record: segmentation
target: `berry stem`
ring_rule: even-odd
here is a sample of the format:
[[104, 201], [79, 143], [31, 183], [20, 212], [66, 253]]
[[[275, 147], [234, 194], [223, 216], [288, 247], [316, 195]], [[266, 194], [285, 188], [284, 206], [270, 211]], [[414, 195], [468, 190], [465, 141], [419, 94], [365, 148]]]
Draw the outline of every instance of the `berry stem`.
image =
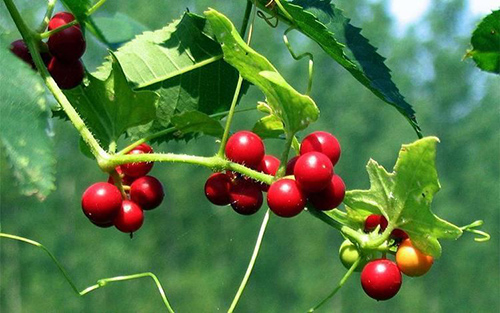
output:
[[46, 39], [53, 35], [66, 29], [70, 27], [78, 24], [78, 22], [77, 20], [73, 20], [73, 21], [58, 27], [50, 31], [42, 32], [44, 33], [39, 34], [39, 38], [42, 39]]
[[56, 265], [67, 281], [70, 285], [74, 292], [80, 296], [84, 296], [89, 293], [95, 290], [105, 286], [110, 282], [114, 282], [130, 280], [137, 279], [145, 277], [151, 277], [155, 283], [161, 296], [164, 303], [169, 313], [174, 313], [174, 312], [167, 298], [164, 290], [158, 278], [151, 272], [134, 274], [132, 275], [112, 277], [113, 278], [106, 278], [98, 280], [96, 284], [79, 291], [75, 283], [71, 279], [66, 271], [62, 266], [54, 255], [44, 246], [40, 243], [26, 238], [14, 235], [4, 233], [0, 233], [0, 238], [5, 238], [19, 241], [33, 245], [33, 246], [38, 247], [45, 251]]
[[339, 283], [336, 287], [328, 296], [315, 306], [306, 312], [313, 312], [319, 308], [331, 299], [342, 287], [355, 270], [362, 259], [360, 256], [352, 265], [346, 273], [342, 278]]
[[278, 178], [285, 176], [288, 159], [288, 156], [292, 145], [295, 138], [294, 134], [290, 134], [288, 133], [286, 134], [287, 138], [285, 144], [285, 146], [281, 156], [280, 162], [280, 166], [277, 171], [275, 177]]
[[253, 270], [257, 257], [258, 256], [263, 239], [268, 223], [270, 217], [269, 208], [266, 212], [260, 228], [256, 243], [254, 249], [254, 250], [249, 263], [245, 274], [237, 292], [233, 300], [229, 309], [228, 308], [228, 313], [232, 313], [237, 305], [246, 286], [248, 282], [250, 276]]
[[57, 0], [48, 0], [47, 9], [44, 17], [38, 29], [38, 32], [41, 33], [46, 29], [55, 8], [56, 2], [57, 4]]

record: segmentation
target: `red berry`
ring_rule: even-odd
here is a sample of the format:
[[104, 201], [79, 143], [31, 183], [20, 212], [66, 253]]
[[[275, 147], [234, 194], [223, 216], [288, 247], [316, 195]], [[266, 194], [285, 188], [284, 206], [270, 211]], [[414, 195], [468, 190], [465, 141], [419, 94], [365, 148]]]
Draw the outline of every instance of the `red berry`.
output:
[[106, 224], [112, 221], [119, 212], [122, 202], [122, 197], [120, 192], [117, 187], [111, 184], [103, 182], [99, 182], [92, 185], [86, 189], [82, 196], [82, 208], [85, 215], [93, 222], [99, 224]]
[[150, 210], [158, 207], [161, 203], [164, 197], [164, 192], [163, 187], [160, 181], [154, 177], [150, 176], [144, 176], [135, 180], [130, 187], [130, 197], [132, 201], [136, 203], [144, 210]]
[[364, 231], [366, 232], [370, 232], [374, 230], [379, 224], [380, 226], [380, 232], [382, 232], [387, 228], [388, 224], [388, 222], [386, 218], [382, 215], [375, 214], [371, 214], [366, 218], [364, 227]]
[[[74, 15], [68, 12], [58, 12], [51, 18], [48, 24], [48, 30], [50, 31], [60, 27], [67, 24], [71, 22], [75, 19]], [[74, 26], [80, 27], [78, 24]]]
[[286, 175], [294, 175], [294, 168], [297, 161], [300, 156], [295, 156], [289, 160], [287, 164], [286, 171]]
[[332, 179], [333, 173], [333, 167], [329, 158], [324, 154], [317, 152], [309, 152], [299, 157], [294, 168], [294, 174], [296, 179], [302, 190], [309, 193], [312, 192], [318, 192], [326, 188]]
[[216, 205], [222, 206], [230, 204], [231, 202], [230, 194], [229, 193], [231, 185], [231, 177], [224, 173], [219, 172], [211, 175], [207, 180], [204, 188], [205, 194], [208, 200], [212, 203]]
[[35, 64], [34, 63], [31, 55], [28, 48], [25, 43], [22, 39], [15, 41], [11, 43], [10, 48], [11, 52], [13, 53], [22, 60], [33, 68], [35, 68]]
[[52, 58], [48, 66], [48, 70], [51, 75], [61, 89], [71, 89], [77, 86], [82, 82], [84, 75], [84, 69], [83, 65], [80, 60], [69, 63], [60, 62], [57, 58]]
[[302, 155], [314, 151], [320, 152], [326, 155], [331, 161], [334, 166], [337, 163], [340, 157], [341, 151], [340, 145], [336, 137], [329, 133], [322, 131], [317, 131], [310, 134], [304, 138], [301, 144], [300, 149], [300, 154]]
[[238, 213], [244, 215], [250, 215], [255, 213], [259, 210], [262, 205], [263, 201], [263, 197], [262, 192], [259, 185], [255, 184], [252, 180], [238, 179], [231, 185], [230, 192], [230, 199], [232, 208]]
[[326, 188], [319, 192], [310, 194], [308, 198], [317, 210], [330, 210], [338, 207], [342, 202], [344, 198], [345, 194], [345, 185], [341, 177], [337, 175], [333, 175], [332, 179]]
[[90, 220], [90, 222], [91, 222], [95, 225], [101, 228], [108, 228], [114, 226], [113, 221], [108, 222], [104, 223], [98, 223], [94, 221]]
[[392, 231], [390, 236], [395, 240], [398, 242], [400, 242], [408, 238], [409, 238], [408, 234], [404, 231], [400, 229], [397, 228]]
[[133, 202], [128, 200], [124, 200], [118, 213], [113, 222], [116, 228], [125, 233], [131, 233], [137, 231], [142, 225], [144, 220], [144, 216], [143, 211], [140, 206]]
[[[129, 163], [121, 165], [122, 170], [124, 174], [135, 178], [144, 176], [148, 174], [152, 168], [155, 162], [135, 162], [133, 163]], [[152, 153], [153, 151], [151, 147], [145, 144], [141, 144], [133, 149], [127, 154], [135, 154]]]
[[232, 161], [241, 164], [245, 165], [252, 168], [256, 168], [260, 163], [264, 157], [265, 153], [265, 149], [264, 144], [262, 140], [259, 136], [252, 132], [248, 131], [239, 131], [230, 137], [225, 148], [225, 153], [227, 158]]
[[[79, 25], [74, 25], [50, 36], [47, 43], [50, 53], [55, 57], [61, 61], [68, 62], [72, 62], [77, 60], [84, 54], [86, 47], [86, 43]], [[74, 18], [70, 13], [62, 12], [55, 15], [49, 22], [49, 31], [71, 22]]]
[[361, 281], [362, 287], [368, 296], [377, 300], [388, 300], [397, 294], [402, 284], [402, 276], [400, 271], [395, 263], [386, 259], [380, 259], [369, 262], [365, 266], [361, 274]]
[[270, 209], [277, 215], [283, 217], [292, 217], [298, 215], [304, 209], [306, 202], [306, 197], [294, 179], [280, 179], [272, 184], [269, 189], [267, 196], [267, 202]]
[[[122, 184], [125, 185], [129, 186], [133, 183], [136, 178], [128, 176], [129, 175], [124, 175], [122, 170], [120, 166], [117, 166], [115, 169], [120, 176], [122, 180]], [[113, 184], [114, 184], [114, 180], [112, 176], [110, 175], [108, 179], [108, 183]]]
[[[277, 171], [279, 168], [280, 164], [280, 160], [277, 158], [271, 155], [265, 155], [261, 162], [260, 163], [257, 167], [257, 170], [266, 174], [270, 175], [275, 176]], [[269, 188], [269, 185], [265, 184], [261, 184], [261, 187], [262, 191], [266, 191], [267, 192]]]

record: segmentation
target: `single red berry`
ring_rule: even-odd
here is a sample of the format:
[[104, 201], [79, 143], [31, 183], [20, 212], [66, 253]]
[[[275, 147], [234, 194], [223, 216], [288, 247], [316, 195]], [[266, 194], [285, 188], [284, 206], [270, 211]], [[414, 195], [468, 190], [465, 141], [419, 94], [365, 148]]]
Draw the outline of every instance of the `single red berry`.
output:
[[395, 262], [385, 259], [377, 259], [366, 264], [361, 274], [361, 281], [362, 287], [366, 294], [372, 298], [378, 300], [388, 300], [397, 294], [402, 284], [402, 275]]
[[366, 232], [370, 232], [374, 230], [379, 224], [380, 226], [380, 232], [382, 232], [387, 228], [388, 224], [388, 222], [386, 218], [382, 215], [375, 214], [371, 214], [366, 218], [364, 226], [364, 231]]
[[[129, 163], [121, 165], [122, 170], [124, 174], [133, 177], [140, 177], [144, 176], [148, 174], [152, 168], [155, 162], [135, 162], [133, 163]], [[153, 151], [151, 147], [145, 144], [141, 144], [132, 150], [127, 153], [130, 154], [135, 154], [152, 153]], [[149, 149], [146, 148], [149, 147]]]
[[251, 168], [256, 168], [260, 163], [264, 157], [265, 153], [265, 149], [264, 144], [262, 140], [259, 136], [252, 132], [248, 131], [239, 131], [231, 136], [228, 140], [225, 149], [225, 153], [227, 158], [232, 161], [241, 164], [243, 164]]
[[99, 182], [92, 185], [86, 189], [82, 196], [82, 208], [85, 215], [92, 221], [98, 224], [106, 224], [112, 221], [118, 213], [122, 203], [122, 197], [120, 192], [117, 187], [111, 184], [103, 182]]
[[402, 242], [404, 240], [409, 238], [408, 234], [404, 231], [400, 229], [397, 228], [392, 231], [390, 236], [396, 241], [398, 242]]
[[285, 179], [276, 180], [270, 187], [267, 196], [267, 202], [270, 209], [277, 215], [283, 217], [292, 217], [298, 215], [304, 209], [306, 202], [306, 197], [294, 179]]
[[239, 179], [234, 181], [229, 191], [231, 204], [232, 208], [238, 213], [244, 215], [250, 215], [255, 213], [259, 210], [262, 205], [263, 201], [263, 196], [259, 186], [252, 181], [253, 180]]
[[286, 171], [286, 175], [294, 175], [294, 171], [295, 165], [300, 156], [295, 156], [289, 160], [287, 164]]
[[33, 68], [35, 68], [35, 64], [34, 63], [31, 55], [28, 48], [25, 43], [22, 39], [15, 41], [11, 43], [10, 48], [11, 52], [15, 54], [15, 55]]
[[[123, 174], [123, 172], [120, 166], [117, 166], [115, 169], [120, 176], [122, 180], [122, 184], [125, 185], [129, 186], [133, 183], [136, 178]], [[114, 184], [114, 180], [112, 176], [110, 175], [108, 179], [108, 183], [113, 184]]]
[[220, 206], [229, 205], [231, 202], [230, 193], [229, 195], [232, 180], [230, 176], [224, 173], [219, 172], [211, 175], [207, 180], [204, 187], [205, 194], [208, 200], [212, 203]]
[[132, 201], [136, 203], [144, 210], [150, 210], [158, 207], [161, 203], [164, 197], [164, 192], [163, 187], [160, 181], [154, 177], [150, 176], [144, 176], [135, 180], [130, 187], [130, 197]]
[[[75, 20], [75, 18], [73, 14], [68, 12], [58, 12], [51, 18], [48, 24], [48, 30], [50, 31], [65, 25]], [[76, 27], [80, 28], [80, 27], [77, 23]]]
[[61, 89], [71, 89], [79, 85], [83, 81], [84, 73], [84, 69], [83, 65], [80, 60], [74, 62], [68, 63], [60, 62], [57, 58], [52, 58], [48, 66], [48, 70], [51, 75], [57, 84]]
[[320, 152], [326, 155], [331, 161], [333, 166], [337, 163], [340, 157], [341, 152], [341, 148], [339, 143], [335, 136], [327, 132], [321, 131], [317, 131], [310, 134], [304, 138], [301, 144], [300, 149], [300, 154], [302, 155], [313, 151]]
[[[280, 160], [277, 158], [271, 155], [265, 155], [261, 162], [260, 163], [257, 167], [257, 170], [266, 174], [270, 175], [275, 176], [277, 171], [279, 168], [280, 164]], [[261, 183], [261, 190], [267, 192], [269, 188], [269, 185]]]
[[333, 175], [332, 179], [326, 188], [319, 192], [315, 193], [311, 193], [308, 197], [309, 201], [313, 204], [316, 209], [321, 210], [330, 210], [338, 207], [342, 202], [344, 198], [345, 194], [345, 185], [341, 177], [337, 175]]
[[143, 211], [140, 206], [133, 202], [134, 201], [124, 200], [118, 213], [113, 222], [116, 228], [125, 233], [131, 233], [136, 231], [142, 226], [144, 219], [144, 215]]
[[[79, 25], [74, 25], [50, 36], [47, 43], [50, 53], [59, 60], [65, 62], [72, 62], [77, 60], [84, 54], [86, 47], [85, 39]], [[61, 12], [62, 16], [55, 15], [49, 22], [49, 30], [55, 29], [68, 23], [74, 20], [74, 16], [72, 19], [69, 17], [70, 13], [65, 12]]]
[[333, 175], [333, 167], [329, 158], [325, 155], [319, 152], [310, 152], [300, 156], [295, 165], [294, 172], [295, 177], [302, 190], [308, 193], [321, 191], [327, 187], [331, 180]]

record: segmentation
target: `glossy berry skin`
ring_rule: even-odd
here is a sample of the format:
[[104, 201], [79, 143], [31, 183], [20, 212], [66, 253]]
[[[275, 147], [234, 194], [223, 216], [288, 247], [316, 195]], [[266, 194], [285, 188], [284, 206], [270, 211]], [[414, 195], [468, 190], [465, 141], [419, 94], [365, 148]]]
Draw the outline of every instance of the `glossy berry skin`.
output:
[[303, 211], [306, 203], [306, 197], [294, 179], [281, 179], [275, 182], [270, 187], [267, 196], [267, 202], [271, 211], [277, 215], [283, 217], [292, 217], [297, 215]]
[[11, 43], [10, 48], [11, 52], [15, 54], [15, 55], [33, 68], [35, 68], [35, 64], [34, 63], [31, 55], [28, 48], [25, 43], [22, 39], [15, 41]]
[[372, 232], [379, 224], [380, 226], [380, 232], [382, 232], [387, 228], [388, 224], [388, 222], [386, 218], [382, 215], [375, 214], [371, 214], [366, 218], [364, 226], [364, 231], [367, 232]]
[[340, 157], [341, 152], [341, 148], [339, 143], [336, 137], [329, 133], [322, 131], [317, 131], [310, 134], [304, 138], [301, 144], [300, 149], [300, 154], [302, 155], [314, 151], [322, 153], [326, 155], [331, 161], [334, 166], [338, 161]]
[[108, 222], [104, 223], [98, 223], [91, 220], [90, 221], [90, 222], [97, 226], [101, 228], [108, 228], [114, 226], [114, 225], [113, 221]]
[[293, 175], [294, 175], [294, 171], [295, 165], [297, 161], [300, 156], [294, 156], [294, 157], [290, 159], [287, 163], [286, 172], [286, 176]]
[[92, 185], [86, 189], [82, 196], [82, 209], [85, 215], [93, 222], [97, 224], [107, 224], [113, 220], [120, 210], [122, 203], [122, 197], [120, 192], [117, 187], [111, 184], [103, 182], [99, 182]]
[[409, 238], [408, 234], [404, 231], [400, 229], [397, 228], [392, 231], [390, 236], [397, 242], [400, 242], [404, 240]]
[[[73, 62], [79, 59], [84, 54], [86, 47], [86, 43], [79, 25], [74, 25], [50, 36], [47, 43], [50, 53], [59, 60], [63, 62]], [[55, 15], [49, 22], [49, 30], [53, 30], [70, 22], [75, 19], [70, 13], [62, 12]]]
[[396, 255], [396, 261], [397, 265], [401, 272], [408, 276], [412, 277], [416, 277], [421, 276], [425, 274], [429, 271], [433, 264], [433, 257], [426, 255], [412, 245], [410, 239], [405, 239], [398, 248]]
[[143, 143], [138, 145], [133, 149], [136, 150], [140, 150], [144, 152], [145, 153], [153, 153], [153, 151], [152, 147], [145, 143]]
[[[280, 165], [280, 160], [277, 158], [271, 155], [265, 155], [264, 157], [258, 166], [256, 170], [264, 173], [270, 175], [275, 176], [278, 169]], [[269, 188], [269, 185], [265, 184], [261, 184], [261, 190], [267, 192]]]
[[256, 169], [264, 157], [265, 153], [265, 149], [264, 144], [262, 140], [259, 136], [252, 132], [248, 131], [239, 131], [232, 135], [228, 140], [225, 149], [225, 154], [228, 159], [232, 161], [241, 164]]
[[[360, 256], [358, 249], [350, 240], [346, 239], [341, 245], [339, 249], [339, 257], [342, 263], [346, 269], [350, 269], [351, 267], [357, 260]], [[355, 270], [357, 272], [361, 272], [361, 271], [367, 263], [368, 261], [365, 257], [358, 265]]]
[[[133, 163], [129, 163], [121, 165], [121, 168], [124, 174], [135, 178], [144, 176], [148, 174], [152, 168], [154, 164], [153, 162], [135, 162]], [[129, 154], [135, 154], [152, 153], [153, 151], [150, 146], [147, 150], [144, 146], [140, 145], [127, 153]]]
[[210, 202], [216, 205], [221, 206], [229, 205], [231, 202], [230, 194], [229, 194], [232, 182], [232, 180], [230, 176], [224, 173], [219, 172], [211, 175], [207, 180], [205, 184], [204, 191], [207, 198]]
[[300, 156], [295, 165], [294, 172], [295, 177], [301, 189], [307, 193], [311, 193], [318, 192], [326, 188], [329, 184], [333, 175], [333, 166], [329, 158], [324, 154], [317, 152], [309, 152]]
[[366, 264], [361, 273], [361, 285], [366, 294], [372, 298], [378, 300], [388, 300], [397, 294], [402, 284], [402, 276], [400, 271], [395, 263], [386, 259], [377, 259]]
[[245, 215], [251, 215], [255, 213], [259, 210], [262, 205], [263, 201], [263, 197], [262, 192], [259, 185], [254, 183], [252, 180], [241, 179], [241, 178], [233, 182], [230, 189], [230, 196], [231, 206], [233, 210], [240, 214]]
[[131, 233], [136, 231], [142, 226], [144, 219], [144, 215], [143, 211], [140, 206], [133, 202], [134, 201], [124, 200], [118, 213], [113, 222], [116, 228], [121, 231], [125, 233]]
[[334, 175], [326, 188], [319, 192], [309, 194], [308, 198], [313, 205], [316, 209], [325, 211], [333, 209], [338, 207], [342, 202], [345, 196], [345, 190], [346, 188], [344, 183], [340, 176]]
[[61, 89], [71, 89], [78, 86], [83, 80], [84, 76], [84, 69], [83, 65], [80, 60], [69, 63], [60, 62], [57, 58], [52, 58], [47, 68], [52, 77]]
[[150, 176], [144, 176], [135, 180], [130, 187], [130, 196], [131, 200], [140, 206], [144, 210], [151, 210], [159, 206], [163, 200], [164, 196], [164, 191], [162, 183], [154, 177]]

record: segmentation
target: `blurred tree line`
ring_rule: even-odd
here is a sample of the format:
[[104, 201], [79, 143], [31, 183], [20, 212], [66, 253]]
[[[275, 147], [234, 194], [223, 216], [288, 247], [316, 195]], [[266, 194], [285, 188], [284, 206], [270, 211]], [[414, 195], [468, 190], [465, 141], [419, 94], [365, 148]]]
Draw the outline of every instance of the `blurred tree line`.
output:
[[[364, 295], [356, 273], [334, 299], [318, 312], [495, 312], [500, 308], [499, 196], [500, 192], [500, 79], [475, 69], [473, 62], [461, 60], [469, 44], [470, 35], [479, 19], [470, 15], [466, 0], [433, 1], [424, 18], [404, 32], [398, 31], [395, 21], [388, 12], [388, 1], [339, 0], [338, 4], [388, 60], [395, 81], [414, 108], [425, 135], [436, 135], [441, 139], [437, 161], [442, 190], [436, 195], [433, 210], [440, 216], [458, 225], [464, 225], [476, 219], [484, 219], [492, 240], [483, 244], [474, 243], [472, 235], [466, 234], [457, 242], [443, 242], [443, 255], [424, 278], [405, 279], [399, 295], [388, 302], [376, 302]], [[80, 209], [80, 197], [85, 188], [94, 182], [107, 179], [90, 160], [79, 153], [77, 132], [69, 125], [54, 119], [53, 131], [58, 161], [57, 190], [42, 203], [18, 195], [5, 157], [1, 157], [0, 210], [1, 231], [16, 234], [42, 242], [57, 256], [81, 290], [101, 278], [150, 271], [158, 275], [175, 310], [179, 312], [215, 312], [227, 310], [247, 266], [265, 209], [251, 217], [239, 216], [229, 208], [211, 206], [203, 195], [203, 184], [210, 173], [207, 169], [177, 164], [156, 164], [152, 173], [164, 183], [167, 195], [163, 205], [146, 216], [145, 224], [133, 239], [112, 229], [99, 229], [87, 221]], [[305, 213], [289, 220], [272, 217], [254, 272], [236, 312], [304, 312], [332, 290], [345, 271], [338, 259], [337, 251], [342, 239], [339, 233]], [[417, 139], [411, 128], [395, 109], [384, 104], [330, 59], [313, 43], [301, 35], [293, 34], [290, 39], [296, 50], [314, 52], [316, 72], [312, 95], [321, 110], [321, 119], [310, 127], [310, 131], [322, 129], [334, 133], [342, 144], [343, 154], [336, 168], [350, 189], [369, 188], [365, 165], [371, 156], [391, 171], [401, 144]], [[162, 302], [152, 281], [144, 280], [114, 284], [80, 299], [75, 295], [49, 258], [40, 250], [15, 241], [0, 240], [0, 312], [162, 312]], [[97, 14], [105, 16], [120, 12], [129, 15], [152, 30], [162, 27], [182, 14], [185, 9], [199, 14], [210, 5], [228, 15], [239, 26], [245, 5], [244, 1], [121, 1], [107, 1]], [[283, 24], [273, 31], [258, 18], [252, 47], [268, 57], [297, 89], [304, 91], [307, 83], [307, 62], [293, 60], [282, 43]], [[158, 151], [211, 155], [217, 151], [217, 144], [212, 138], [201, 138], [195, 143], [172, 143], [153, 147]], [[99, 65], [107, 50], [91, 39], [84, 61], [90, 71]], [[43, 16], [44, 1], [16, 1], [34, 24]], [[0, 35], [14, 41], [18, 36], [2, 2], [0, 6]], [[234, 129], [251, 128], [259, 113], [238, 115]], [[263, 96], [251, 87], [240, 106], [251, 107]], [[284, 143], [270, 139], [266, 144], [269, 152], [276, 154]]]

